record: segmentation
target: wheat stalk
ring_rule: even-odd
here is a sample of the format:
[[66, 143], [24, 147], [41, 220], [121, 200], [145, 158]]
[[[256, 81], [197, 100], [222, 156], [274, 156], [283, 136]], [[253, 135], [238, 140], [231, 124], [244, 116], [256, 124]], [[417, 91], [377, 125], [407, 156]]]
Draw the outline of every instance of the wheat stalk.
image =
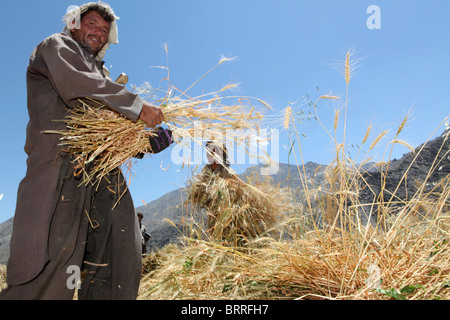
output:
[[140, 120], [136, 121], [131, 121], [108, 109], [106, 106], [92, 100], [79, 100], [80, 104], [69, 113], [64, 121], [67, 126], [67, 130], [50, 130], [44, 131], [44, 133], [61, 135], [60, 142], [61, 150], [74, 155], [74, 162], [76, 163], [77, 175], [82, 174], [84, 178], [82, 183], [94, 183], [101, 180], [107, 174], [121, 165], [126, 164], [129, 159], [142, 153], [152, 152], [149, 142], [149, 137], [154, 136], [154, 131], [146, 128], [145, 123]]
[[399, 126], [397, 130], [396, 136], [398, 136], [400, 134], [404, 127], [407, 121], [408, 117], [408, 116], [407, 114]]
[[345, 66], [345, 80], [347, 84], [348, 85], [350, 81], [351, 75], [350, 58], [350, 51], [348, 51], [346, 55]]
[[319, 99], [326, 99], [333, 100], [340, 99], [340, 97], [339, 96], [327, 95], [323, 95], [318, 98]]
[[340, 112], [338, 108], [335, 112], [334, 121], [334, 131], [336, 131], [338, 126], [339, 118], [339, 114]]
[[406, 141], [398, 139], [395, 139], [391, 141], [388, 143], [393, 144], [399, 144], [403, 145], [409, 149], [410, 151], [415, 152], [414, 148], [408, 143]]
[[283, 124], [285, 129], [288, 129], [289, 127], [289, 123], [291, 119], [292, 113], [292, 109], [289, 105], [285, 110], [284, 120]]
[[365, 143], [367, 140], [371, 131], [372, 127], [372, 125], [369, 125], [364, 136], [363, 141], [362, 139], [362, 144], [366, 144]]
[[369, 150], [373, 149], [379, 142], [386, 133], [387, 135], [388, 130], [383, 131], [381, 134], [380, 133], [377, 137], [372, 143], [369, 148]]

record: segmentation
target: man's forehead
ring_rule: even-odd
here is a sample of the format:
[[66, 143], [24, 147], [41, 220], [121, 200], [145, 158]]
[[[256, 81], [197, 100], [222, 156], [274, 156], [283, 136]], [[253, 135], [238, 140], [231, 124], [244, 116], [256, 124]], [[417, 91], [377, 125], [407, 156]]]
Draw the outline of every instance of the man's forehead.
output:
[[218, 153], [222, 153], [223, 152], [223, 148], [214, 144], [209, 144], [206, 148], [212, 152]]
[[83, 16], [82, 20], [86, 19], [98, 21], [103, 22], [110, 27], [111, 23], [107, 21], [103, 18], [101, 14], [93, 10], [92, 10], [88, 12]]

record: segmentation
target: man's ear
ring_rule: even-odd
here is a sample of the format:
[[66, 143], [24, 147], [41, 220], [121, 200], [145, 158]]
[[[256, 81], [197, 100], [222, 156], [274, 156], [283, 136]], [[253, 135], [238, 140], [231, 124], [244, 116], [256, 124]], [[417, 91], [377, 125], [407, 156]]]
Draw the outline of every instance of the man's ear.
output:
[[80, 27], [81, 19], [77, 18], [74, 18], [71, 22], [66, 24], [68, 28], [71, 32], [76, 29], [79, 29]]

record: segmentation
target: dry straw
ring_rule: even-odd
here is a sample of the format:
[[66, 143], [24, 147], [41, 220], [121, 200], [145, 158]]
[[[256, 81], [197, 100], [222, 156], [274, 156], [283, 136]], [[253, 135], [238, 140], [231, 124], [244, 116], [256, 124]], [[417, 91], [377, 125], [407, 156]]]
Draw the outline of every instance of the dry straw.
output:
[[[61, 149], [74, 155], [80, 172], [84, 176], [83, 183], [97, 183], [112, 170], [125, 164], [131, 167], [132, 163], [130, 159], [139, 154], [151, 152], [148, 140], [149, 136], [155, 134], [140, 120], [132, 121], [114, 112], [98, 102], [87, 99], [80, 99], [80, 105], [71, 111], [66, 118], [67, 130], [49, 130], [44, 132], [61, 135]], [[215, 68], [230, 59], [222, 58], [217, 64], [186, 90], [182, 91], [171, 84], [169, 70], [167, 79], [169, 84], [163, 98], [153, 103], [161, 106], [165, 119], [165, 125], [172, 130], [176, 142], [180, 142], [184, 138], [191, 138], [194, 142], [202, 144], [204, 140], [219, 135], [225, 136], [227, 130], [252, 129], [258, 129], [258, 123], [262, 118], [262, 114], [256, 110], [260, 108], [271, 108], [262, 99], [244, 96], [220, 96], [223, 92], [236, 87], [236, 85], [228, 85], [215, 92], [208, 93], [193, 97], [188, 95], [189, 90]], [[233, 136], [237, 140], [243, 137]]]
[[[152, 265], [157, 257], [157, 266], [144, 276], [141, 282], [139, 299], [277, 299], [382, 300], [450, 300], [450, 210], [449, 201], [450, 181], [448, 175], [431, 190], [425, 192], [426, 179], [416, 193], [394, 206], [385, 206], [383, 211], [385, 223], [362, 222], [357, 214], [364, 205], [371, 207], [384, 204], [379, 202], [360, 204], [357, 198], [359, 174], [352, 174], [350, 183], [339, 184], [340, 167], [330, 166], [327, 174], [333, 194], [348, 194], [352, 201], [346, 204], [339, 201], [334, 201], [335, 214], [329, 222], [324, 219], [319, 224], [319, 218], [327, 215], [328, 207], [315, 205], [313, 209], [316, 214], [308, 217], [306, 206], [299, 206], [297, 210], [287, 215], [277, 227], [288, 230], [288, 237], [283, 238], [272, 234], [261, 235], [247, 241], [245, 246], [235, 246], [223, 243], [223, 239], [184, 237], [185, 244], [181, 246], [170, 245], [159, 252], [156, 258], [152, 255], [148, 258]], [[448, 142], [444, 141], [441, 148], [444, 158], [448, 155]], [[437, 157], [430, 171], [436, 170], [440, 161]], [[318, 221], [305, 229], [305, 221], [314, 220]], [[212, 186], [213, 193], [224, 189]], [[278, 207], [286, 202], [277, 200]], [[215, 200], [218, 205], [217, 197], [209, 198]]]
[[73, 109], [66, 117], [65, 122], [67, 126], [67, 130], [57, 131], [44, 131], [47, 133], [61, 134], [61, 141], [60, 145], [62, 150], [74, 155], [74, 160], [77, 165], [77, 170], [76, 175], [83, 175], [83, 183], [95, 183], [114, 169], [126, 163], [129, 159], [142, 153], [146, 153], [151, 151], [149, 141], [149, 137], [154, 135], [153, 131], [148, 129], [141, 120], [135, 121], [131, 121], [110, 110], [104, 105], [92, 100], [83, 100], [79, 99], [79, 106]]
[[350, 51], [346, 53], [345, 68], [345, 80], [347, 84], [348, 85], [350, 81], [351, 74], [350, 57]]
[[377, 137], [372, 143], [369, 148], [369, 150], [374, 148], [380, 141], [383, 137], [385, 135], [388, 133], [388, 130], [386, 130], [384, 131], [377, 136]]
[[371, 131], [372, 127], [372, 125], [369, 125], [364, 136], [363, 141], [362, 139], [362, 144], [365, 144], [366, 143]]
[[[410, 300], [449, 299], [450, 259], [448, 212], [444, 204], [448, 199], [448, 181], [444, 189], [446, 193], [431, 203], [424, 195], [408, 203], [401, 212], [392, 216], [390, 227], [384, 231], [372, 225], [342, 229], [336, 228], [332, 231], [319, 228], [300, 236], [293, 232], [289, 241], [266, 236], [256, 238], [243, 248], [226, 246], [220, 242], [186, 238], [184, 246], [170, 245], [158, 253], [157, 266], [142, 278], [139, 299], [319, 299], [342, 300], [375, 300], [406, 299]], [[426, 206], [426, 218], [417, 216], [417, 208]], [[285, 221], [294, 229], [299, 220], [290, 219]], [[149, 256], [150, 262], [154, 264], [155, 257]]]
[[282, 193], [267, 184], [252, 182], [245, 182], [234, 175], [224, 177], [204, 170], [203, 173], [191, 181], [187, 188], [189, 197], [188, 201], [199, 211], [206, 211], [206, 230], [212, 240], [233, 245], [241, 245], [261, 236], [270, 234], [277, 222], [283, 215], [283, 211], [287, 208], [282, 201]]
[[4, 290], [7, 286], [6, 277], [6, 266], [0, 264], [0, 292], [3, 288]]

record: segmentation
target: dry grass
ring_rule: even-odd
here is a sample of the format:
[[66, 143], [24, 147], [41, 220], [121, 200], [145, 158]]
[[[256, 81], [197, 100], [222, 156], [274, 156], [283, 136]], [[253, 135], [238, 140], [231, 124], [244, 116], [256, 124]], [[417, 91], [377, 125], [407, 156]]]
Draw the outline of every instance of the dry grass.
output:
[[[337, 190], [332, 199], [334, 203], [331, 215], [320, 223], [305, 223], [308, 219], [329, 214], [326, 207], [313, 207], [313, 212], [307, 204], [300, 207], [300, 213], [292, 212], [276, 227], [289, 235], [288, 240], [272, 234], [255, 237], [238, 246], [219, 238], [194, 238], [188, 234], [184, 239], [184, 245], [172, 245], [158, 252], [158, 266], [143, 277], [139, 299], [351, 299], [409, 299], [413, 300], [450, 299], [450, 208], [449, 204], [450, 182], [448, 177], [429, 193], [418, 193], [399, 208], [386, 205], [383, 210], [386, 218], [383, 224], [362, 223], [358, 218], [356, 210], [360, 204], [354, 201], [352, 206], [342, 202], [342, 195], [346, 195], [348, 201], [355, 190]], [[330, 174], [338, 185], [340, 175], [335, 172]]]
[[311, 230], [302, 237], [287, 241], [281, 241], [271, 237], [261, 237], [248, 244], [245, 248], [228, 246], [218, 242], [198, 240], [187, 238], [184, 246], [172, 245], [162, 250], [159, 267], [143, 277], [139, 299], [353, 299], [450, 299], [450, 254], [448, 240], [450, 214], [442, 212], [433, 219], [424, 219], [418, 222], [408, 209], [397, 215], [397, 223], [393, 222], [391, 229], [385, 232], [367, 227], [357, 231], [347, 232], [339, 229], [331, 230]]
[[0, 291], [5, 288], [7, 287], [6, 276], [6, 265], [0, 265]]

